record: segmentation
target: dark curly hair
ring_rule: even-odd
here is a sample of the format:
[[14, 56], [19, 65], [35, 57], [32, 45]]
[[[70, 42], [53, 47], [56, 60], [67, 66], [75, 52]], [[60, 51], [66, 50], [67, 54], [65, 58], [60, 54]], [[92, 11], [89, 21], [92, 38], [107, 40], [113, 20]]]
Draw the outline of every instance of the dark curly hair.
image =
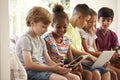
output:
[[57, 19], [62, 18], [63, 18], [67, 19], [68, 23], [69, 21], [68, 15], [64, 12], [64, 10], [63, 6], [59, 4], [55, 4], [52, 11], [53, 11], [53, 24]]

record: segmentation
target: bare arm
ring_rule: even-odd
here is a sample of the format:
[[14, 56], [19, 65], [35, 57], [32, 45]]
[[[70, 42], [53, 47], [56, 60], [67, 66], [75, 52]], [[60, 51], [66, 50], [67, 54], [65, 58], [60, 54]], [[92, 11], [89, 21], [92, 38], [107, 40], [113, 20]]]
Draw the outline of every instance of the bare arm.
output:
[[98, 51], [97, 47], [96, 46], [95, 40], [94, 39], [93, 46], [94, 50], [97, 51]]
[[[62, 74], [65, 74], [69, 72], [70, 70], [66, 68], [62, 67], [60, 67], [64, 65], [61, 63], [51, 66], [44, 65], [35, 63], [32, 61], [32, 59], [30, 51], [23, 51], [22, 54], [23, 54], [23, 58], [25, 63], [26, 69], [30, 70], [43, 71], [50, 71]], [[46, 53], [45, 58], [48, 58], [46, 59], [50, 60], [47, 54]], [[46, 61], [50, 64], [51, 64], [51, 61]]]
[[[53, 60], [52, 61], [56, 60], [56, 57], [52, 56], [51, 53], [51, 48], [49, 44], [49, 42], [48, 44], [45, 40], [47, 48], [49, 57]], [[53, 64], [54, 64], [54, 63], [53, 62]]]
[[102, 53], [100, 50], [99, 52], [96, 46], [95, 40], [94, 39], [93, 47], [95, 51], [96, 54], [98, 54], [97, 57]]
[[73, 55], [74, 56], [78, 56], [87, 54], [87, 53], [83, 51], [79, 51], [71, 47], [71, 48]]
[[86, 55], [86, 54], [89, 55], [89, 59], [93, 61], [96, 61], [97, 58], [94, 56], [87, 52], [81, 51], [79, 51], [73, 48], [71, 48], [72, 50], [73, 55], [75, 56]]
[[96, 49], [95, 52], [91, 51], [88, 49], [88, 45], [86, 39], [82, 38], [82, 43], [84, 50], [94, 56], [98, 57], [100, 54], [100, 52], [96, 51], [97, 49], [95, 46], [95, 41], [93, 44], [93, 48]]
[[44, 53], [44, 55], [42, 56], [44, 56], [46, 61], [49, 66], [55, 65], [57, 64], [53, 61], [52, 60], [49, 55], [48, 53]]
[[73, 57], [71, 49], [71, 47], [69, 47], [67, 54], [68, 60], [69, 62], [73, 61]]
[[43, 71], [49, 71], [53, 68], [40, 64], [37, 64], [32, 61], [32, 59], [30, 51], [24, 51], [22, 52], [25, 65], [26, 69], [30, 70], [28, 69], [32, 70]]
[[51, 53], [51, 48], [50, 44], [46, 42], [47, 47], [48, 51], [48, 54], [52, 60], [53, 61], [56, 63], [59, 63], [63, 58], [60, 56], [56, 56], [52, 54]]

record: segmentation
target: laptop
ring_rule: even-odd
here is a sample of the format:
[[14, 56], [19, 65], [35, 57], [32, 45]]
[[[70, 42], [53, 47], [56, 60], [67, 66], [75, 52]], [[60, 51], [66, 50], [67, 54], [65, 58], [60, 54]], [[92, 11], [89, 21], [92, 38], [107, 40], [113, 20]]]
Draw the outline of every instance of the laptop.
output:
[[83, 61], [83, 65], [85, 65], [87, 67], [91, 68], [102, 67], [105, 63], [109, 61], [113, 55], [114, 55], [115, 51], [103, 51], [96, 61], [94, 63], [92, 62], [87, 61], [89, 62], [87, 63], [88, 62], [84, 63]]

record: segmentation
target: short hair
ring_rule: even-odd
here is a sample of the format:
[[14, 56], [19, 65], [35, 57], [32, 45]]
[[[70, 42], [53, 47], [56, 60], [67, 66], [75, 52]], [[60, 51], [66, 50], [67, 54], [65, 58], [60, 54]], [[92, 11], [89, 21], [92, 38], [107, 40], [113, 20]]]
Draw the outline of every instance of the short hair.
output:
[[103, 7], [99, 9], [98, 14], [98, 19], [101, 17], [111, 17], [112, 21], [113, 20], [114, 14], [113, 10], [111, 8], [105, 7]]
[[52, 17], [48, 10], [44, 9], [46, 8], [39, 7], [35, 6], [37, 7], [32, 7], [34, 8], [30, 9], [26, 18], [26, 22], [27, 26], [30, 26], [30, 21], [32, 21], [32, 20], [37, 23], [41, 21], [42, 22], [45, 24], [50, 24], [51, 22]]
[[77, 4], [74, 9], [72, 15], [73, 16], [79, 13], [83, 14], [81, 15], [85, 17], [89, 15], [90, 14], [89, 7], [87, 4]]
[[67, 19], [68, 23], [69, 21], [68, 15], [64, 12], [64, 9], [62, 5], [57, 3], [54, 5], [52, 12], [53, 10], [53, 18], [52, 22], [54, 23], [56, 20], [60, 18]]

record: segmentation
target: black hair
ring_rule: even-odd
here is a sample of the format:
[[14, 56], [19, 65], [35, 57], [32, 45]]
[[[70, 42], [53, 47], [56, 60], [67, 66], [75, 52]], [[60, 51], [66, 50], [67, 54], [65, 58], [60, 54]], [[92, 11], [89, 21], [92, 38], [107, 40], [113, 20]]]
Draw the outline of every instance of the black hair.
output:
[[84, 17], [85, 17], [89, 15], [90, 15], [90, 10], [88, 5], [86, 4], [77, 4], [74, 9], [72, 15], [73, 16], [80, 12], [80, 14], [81, 12]]
[[112, 17], [111, 18], [113, 21], [114, 14], [113, 10], [111, 8], [105, 7], [101, 7], [103, 8], [99, 9], [98, 14], [98, 19], [101, 17], [106, 17], [104, 18], [108, 17]]
[[53, 8], [53, 24], [57, 19], [62, 18], [66, 18], [69, 23], [69, 20], [68, 16], [64, 11], [64, 10], [63, 6], [59, 4], [55, 4]]

